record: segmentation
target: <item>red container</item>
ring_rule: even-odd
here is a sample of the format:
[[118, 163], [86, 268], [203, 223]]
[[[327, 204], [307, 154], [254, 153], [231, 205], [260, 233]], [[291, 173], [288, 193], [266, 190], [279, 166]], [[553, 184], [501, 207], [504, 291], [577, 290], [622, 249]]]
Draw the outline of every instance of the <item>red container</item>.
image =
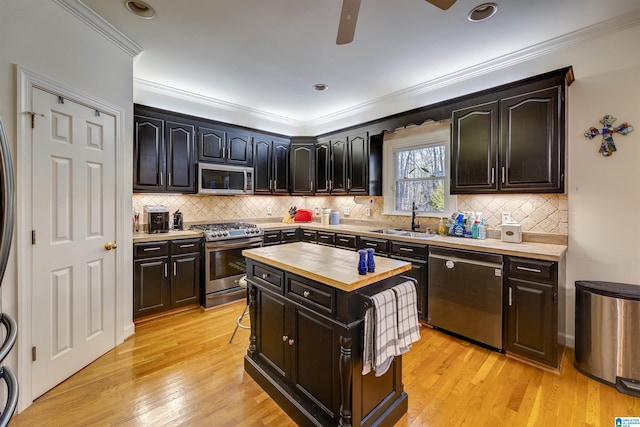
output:
[[311, 210], [305, 209], [299, 209], [296, 214], [294, 220], [296, 222], [312, 222], [313, 218], [313, 214]]

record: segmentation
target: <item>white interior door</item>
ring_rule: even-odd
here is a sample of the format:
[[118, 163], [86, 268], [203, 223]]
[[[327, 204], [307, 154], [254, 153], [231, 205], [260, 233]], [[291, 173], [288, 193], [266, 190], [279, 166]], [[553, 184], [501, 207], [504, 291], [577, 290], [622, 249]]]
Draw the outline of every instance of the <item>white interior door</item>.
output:
[[32, 257], [32, 341], [35, 357], [32, 368], [32, 398], [34, 399], [82, 368], [115, 346], [115, 292], [116, 262], [114, 250], [107, 250], [105, 244], [115, 240], [115, 118], [109, 115], [34, 87], [32, 100], [33, 110], [45, 116], [36, 116], [33, 132], [32, 222], [35, 235]]

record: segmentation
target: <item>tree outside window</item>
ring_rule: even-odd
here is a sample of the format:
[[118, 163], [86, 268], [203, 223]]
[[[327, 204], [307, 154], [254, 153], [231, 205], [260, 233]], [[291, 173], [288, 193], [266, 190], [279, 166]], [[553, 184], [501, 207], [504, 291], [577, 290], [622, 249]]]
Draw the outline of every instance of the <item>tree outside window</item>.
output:
[[446, 148], [444, 144], [431, 144], [426, 146], [394, 151], [395, 165], [395, 211], [411, 211], [413, 202], [415, 202], [419, 212], [437, 213], [442, 214], [445, 210]]

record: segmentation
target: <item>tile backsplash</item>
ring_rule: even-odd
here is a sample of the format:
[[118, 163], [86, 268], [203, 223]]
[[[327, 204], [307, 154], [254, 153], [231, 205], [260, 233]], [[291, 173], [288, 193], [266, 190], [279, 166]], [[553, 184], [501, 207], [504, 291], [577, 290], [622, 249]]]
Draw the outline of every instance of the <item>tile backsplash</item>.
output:
[[[355, 220], [385, 223], [391, 227], [408, 228], [410, 224], [410, 216], [383, 215], [383, 197], [358, 197], [359, 202], [367, 204], [357, 204], [353, 196], [222, 196], [171, 195], [163, 194], [133, 194], [132, 209], [140, 211], [142, 224], [147, 221], [142, 214], [144, 205], [160, 204], [168, 207], [171, 213], [180, 209], [186, 223], [211, 222], [240, 219], [267, 220], [279, 222], [292, 205], [300, 209], [329, 208], [340, 211], [341, 220]], [[568, 232], [568, 209], [567, 196], [562, 194], [520, 194], [516, 195], [457, 195], [457, 211], [480, 211], [486, 219], [490, 230], [497, 228], [501, 221], [501, 212], [510, 212], [513, 219], [521, 224], [524, 232], [540, 233], [567, 236]], [[421, 227], [437, 227], [439, 218], [420, 218]], [[345, 207], [350, 213], [345, 216]], [[367, 217], [367, 207], [370, 213]], [[272, 213], [268, 214], [269, 207]]]

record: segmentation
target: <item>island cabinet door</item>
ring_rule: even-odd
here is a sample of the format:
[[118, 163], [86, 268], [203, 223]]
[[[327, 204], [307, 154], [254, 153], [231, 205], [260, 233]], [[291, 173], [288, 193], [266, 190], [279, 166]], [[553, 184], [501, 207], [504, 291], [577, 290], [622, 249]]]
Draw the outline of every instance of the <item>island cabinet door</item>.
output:
[[260, 360], [269, 366], [282, 377], [286, 377], [290, 350], [291, 346], [288, 342], [289, 338], [287, 335], [286, 315], [287, 303], [283, 298], [257, 288], [257, 293], [256, 297], [258, 300], [257, 309], [257, 329], [256, 333], [257, 341], [257, 353]]
[[306, 309], [291, 304], [291, 309], [288, 313], [291, 317], [290, 334], [293, 341], [288, 341], [292, 344], [291, 363], [291, 382], [294, 387], [301, 392], [333, 419], [339, 420], [340, 390], [339, 367], [340, 350], [339, 337], [335, 326], [328, 320]]

